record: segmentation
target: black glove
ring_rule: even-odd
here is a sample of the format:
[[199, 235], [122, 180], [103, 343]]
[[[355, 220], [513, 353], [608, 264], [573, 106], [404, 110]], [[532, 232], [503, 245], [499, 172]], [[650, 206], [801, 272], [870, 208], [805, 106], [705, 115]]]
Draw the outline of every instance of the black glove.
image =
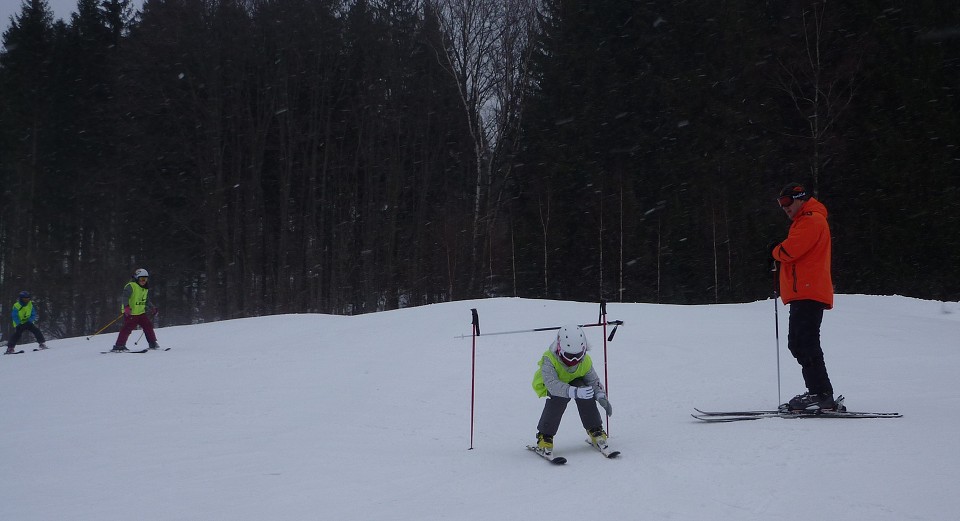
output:
[[777, 241], [773, 241], [767, 244], [767, 258], [770, 262], [769, 267], [769, 271], [775, 272], [778, 271], [778, 263], [772, 256], [774, 249], [778, 247], [781, 243]]

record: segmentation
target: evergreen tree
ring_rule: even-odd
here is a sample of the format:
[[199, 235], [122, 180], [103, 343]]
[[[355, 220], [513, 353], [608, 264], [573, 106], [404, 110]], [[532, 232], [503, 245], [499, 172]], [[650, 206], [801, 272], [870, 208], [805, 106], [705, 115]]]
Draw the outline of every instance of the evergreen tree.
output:
[[54, 25], [48, 4], [43, 0], [33, 0], [22, 3], [22, 10], [3, 34], [3, 49], [0, 55], [0, 172], [0, 183], [3, 191], [0, 203], [0, 247], [4, 288], [36, 285], [41, 274], [50, 268], [44, 238], [52, 231], [46, 219], [51, 186], [55, 186], [58, 157], [55, 147], [57, 143], [56, 107], [62, 96], [62, 86], [55, 83], [57, 39], [62, 35], [62, 24]]

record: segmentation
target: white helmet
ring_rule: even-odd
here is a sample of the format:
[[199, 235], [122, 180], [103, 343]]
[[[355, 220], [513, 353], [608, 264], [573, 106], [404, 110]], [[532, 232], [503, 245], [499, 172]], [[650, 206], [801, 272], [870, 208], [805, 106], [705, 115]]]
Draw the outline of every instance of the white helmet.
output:
[[140, 268], [135, 271], [134, 276], [136, 278], [145, 277], [149, 277], [149, 275], [146, 269]]
[[568, 325], [560, 328], [558, 332], [557, 341], [557, 355], [567, 362], [578, 362], [582, 359], [588, 348], [587, 340], [583, 329], [577, 325]]

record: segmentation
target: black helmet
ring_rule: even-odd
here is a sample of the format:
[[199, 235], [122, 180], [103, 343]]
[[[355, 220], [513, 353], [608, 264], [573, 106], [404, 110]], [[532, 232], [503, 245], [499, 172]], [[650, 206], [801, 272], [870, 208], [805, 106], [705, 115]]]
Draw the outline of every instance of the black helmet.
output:
[[789, 196], [794, 199], [799, 199], [806, 200], [810, 199], [810, 194], [808, 194], [802, 184], [795, 182], [790, 182], [780, 191], [780, 197], [784, 197]]
[[20, 299], [29, 299], [31, 298], [31, 294], [27, 291], [21, 291], [18, 296], [19, 296]]

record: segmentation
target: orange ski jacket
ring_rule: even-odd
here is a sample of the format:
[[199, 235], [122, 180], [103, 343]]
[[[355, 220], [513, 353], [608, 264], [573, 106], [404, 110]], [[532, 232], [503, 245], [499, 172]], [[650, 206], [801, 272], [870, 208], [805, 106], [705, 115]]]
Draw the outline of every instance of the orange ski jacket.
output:
[[834, 296], [831, 274], [831, 238], [826, 207], [812, 196], [804, 204], [793, 220], [786, 239], [774, 248], [772, 254], [773, 258], [781, 263], [779, 274], [780, 295], [784, 305], [796, 300], [813, 300], [825, 304], [827, 309], [832, 309]]

